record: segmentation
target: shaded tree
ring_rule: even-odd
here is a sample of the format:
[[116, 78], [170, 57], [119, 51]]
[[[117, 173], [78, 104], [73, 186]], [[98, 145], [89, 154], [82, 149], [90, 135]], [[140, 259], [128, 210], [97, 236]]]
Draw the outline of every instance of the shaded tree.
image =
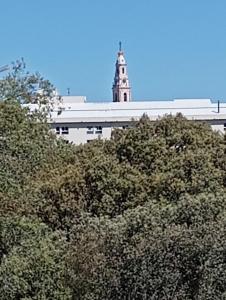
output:
[[71, 299], [71, 293], [65, 282], [65, 270], [63, 257], [66, 249], [64, 237], [57, 233], [52, 233], [45, 225], [33, 220], [29, 220], [24, 218], [20, 219], [11, 219], [1, 218], [0, 223], [0, 285], [1, 299]]

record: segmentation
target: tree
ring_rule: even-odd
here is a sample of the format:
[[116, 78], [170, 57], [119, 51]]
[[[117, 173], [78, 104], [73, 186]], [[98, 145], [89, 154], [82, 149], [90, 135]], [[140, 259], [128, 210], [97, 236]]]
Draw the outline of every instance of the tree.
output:
[[0, 97], [1, 101], [16, 101], [21, 104], [26, 104], [35, 103], [41, 105], [48, 105], [51, 101], [56, 95], [56, 92], [54, 87], [49, 81], [45, 79], [38, 73], [33, 74], [26, 71], [26, 66], [23, 57], [21, 60], [17, 60], [16, 62], [12, 64], [12, 71], [7, 74], [0, 82]]
[[0, 93], [3, 100], [0, 104], [0, 288], [2, 299], [141, 299], [186, 299], [190, 300], [222, 299], [226, 298], [226, 275], [225, 271], [226, 233], [225, 213], [226, 209], [225, 193], [226, 183], [226, 140], [224, 136], [211, 130], [208, 125], [187, 120], [180, 114], [174, 117], [170, 115], [153, 122], [145, 116], [131, 128], [124, 130], [115, 130], [110, 141], [97, 140], [86, 145], [75, 146], [66, 144], [52, 133], [48, 124], [46, 111], [39, 109], [31, 113], [28, 107], [20, 104], [38, 102], [38, 109], [55, 93], [39, 91], [52, 86], [40, 78], [30, 76], [15, 69], [15, 73], [9, 75], [0, 84]]
[[68, 280], [70, 286], [76, 299], [204, 299], [219, 299], [225, 297], [225, 282], [226, 278], [225, 267], [226, 232], [225, 213], [225, 195], [211, 195], [207, 196], [203, 194], [194, 198], [188, 195], [181, 200], [181, 204], [150, 204], [127, 211], [124, 215], [113, 219], [84, 217], [78, 225], [74, 228], [67, 258]]
[[25, 218], [19, 219], [13, 219], [1, 218], [0, 223], [0, 287], [1, 299], [63, 299], [71, 299], [71, 295], [70, 290], [66, 287], [64, 261], [63, 259], [66, 248], [65, 240], [57, 233], [53, 233], [44, 225], [34, 220], [30, 220]]

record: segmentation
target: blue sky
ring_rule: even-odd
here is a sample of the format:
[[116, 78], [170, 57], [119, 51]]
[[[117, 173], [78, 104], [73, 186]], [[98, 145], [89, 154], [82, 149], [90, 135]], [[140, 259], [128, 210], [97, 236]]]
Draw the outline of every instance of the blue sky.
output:
[[210, 98], [222, 100], [226, 100], [226, 0], [220, 0], [120, 0], [25, 0], [2, 0], [0, 14], [0, 66], [22, 57], [26, 60], [28, 70], [38, 71], [55, 85], [63, 95], [69, 86], [72, 94], [79, 95], [86, 95], [90, 101], [102, 101], [111, 100], [111, 90], [114, 73], [114, 67], [119, 41], [122, 41], [128, 64], [129, 75], [132, 87], [133, 99], [138, 100], [185, 98]]

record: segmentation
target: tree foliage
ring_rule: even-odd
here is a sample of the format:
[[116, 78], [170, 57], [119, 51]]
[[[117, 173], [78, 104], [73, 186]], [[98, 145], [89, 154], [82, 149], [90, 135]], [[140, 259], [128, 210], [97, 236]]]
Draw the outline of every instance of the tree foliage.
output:
[[52, 94], [49, 83], [37, 75], [31, 75], [15, 70], [15, 74], [9, 74], [0, 84], [0, 94], [3, 101], [0, 104], [0, 285], [1, 299], [152, 299], [186, 299], [191, 300], [226, 299], [226, 201], [225, 197], [226, 179], [226, 141], [224, 135], [212, 130], [207, 124], [189, 121], [179, 114], [175, 116], [168, 115], [152, 123], [145, 115], [131, 128], [124, 130], [115, 129], [109, 142], [98, 140], [88, 144], [77, 146], [66, 144], [51, 132], [45, 113], [38, 111], [31, 113], [28, 107], [22, 107], [21, 103], [34, 103], [33, 96], [40, 87], [47, 90], [38, 101], [42, 105]]
[[15, 219], [1, 218], [0, 223], [0, 240], [1, 242], [0, 257], [1, 264], [0, 269], [0, 285], [1, 299], [58, 299], [71, 299], [70, 290], [66, 287], [64, 278], [65, 272], [63, 258], [65, 251], [64, 239], [59, 234], [51, 232], [46, 225], [33, 221], [28, 220], [23, 218], [19, 220]]
[[11, 69], [12, 71], [7, 74], [0, 82], [0, 99], [3, 101], [17, 101], [18, 103], [25, 104], [33, 103], [40, 104], [48, 104], [56, 93], [53, 85], [49, 81], [45, 79], [38, 73], [30, 73], [26, 70], [26, 66], [24, 61], [22, 57], [22, 59], [12, 63]]

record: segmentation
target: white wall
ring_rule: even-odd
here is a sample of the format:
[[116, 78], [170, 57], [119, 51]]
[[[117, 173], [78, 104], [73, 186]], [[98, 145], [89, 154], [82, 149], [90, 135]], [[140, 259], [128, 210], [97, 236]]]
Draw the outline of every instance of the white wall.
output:
[[[58, 135], [71, 142], [77, 145], [87, 143], [87, 140], [88, 141], [100, 138], [103, 139], [110, 139], [112, 131], [115, 128], [122, 128], [126, 126], [132, 126], [132, 122], [119, 122], [89, 123], [82, 122], [80, 123], [56, 124], [52, 124], [52, 128], [54, 132], [57, 126], [58, 127], [68, 127], [69, 131], [68, 130], [68, 134], [63, 135], [63, 134]], [[224, 123], [226, 123], [226, 121], [222, 120], [213, 120], [209, 121], [205, 121], [210, 124], [213, 130], [215, 130], [219, 131], [223, 133], [225, 132], [224, 127]], [[98, 126], [102, 126], [102, 132], [101, 134], [95, 133], [96, 129], [94, 129]], [[91, 134], [88, 133], [88, 127], [93, 127], [93, 133]]]
[[211, 125], [212, 129], [220, 132], [225, 133], [224, 127], [223, 123], [222, 125], [217, 124], [219, 125]]
[[[52, 124], [52, 128], [55, 133], [56, 131], [56, 127], [68, 127], [68, 134], [63, 134], [57, 135], [77, 145], [87, 143], [87, 140], [88, 141], [100, 138], [103, 139], [110, 139], [112, 131], [115, 128], [123, 128], [123, 126], [127, 126], [128, 122], [107, 123], [103, 123], [99, 122], [101, 123], [79, 123], [57, 124]], [[102, 127], [102, 133], [96, 133], [97, 129], [96, 130], [97, 125]], [[88, 133], [88, 127], [93, 127], [93, 133]]]

